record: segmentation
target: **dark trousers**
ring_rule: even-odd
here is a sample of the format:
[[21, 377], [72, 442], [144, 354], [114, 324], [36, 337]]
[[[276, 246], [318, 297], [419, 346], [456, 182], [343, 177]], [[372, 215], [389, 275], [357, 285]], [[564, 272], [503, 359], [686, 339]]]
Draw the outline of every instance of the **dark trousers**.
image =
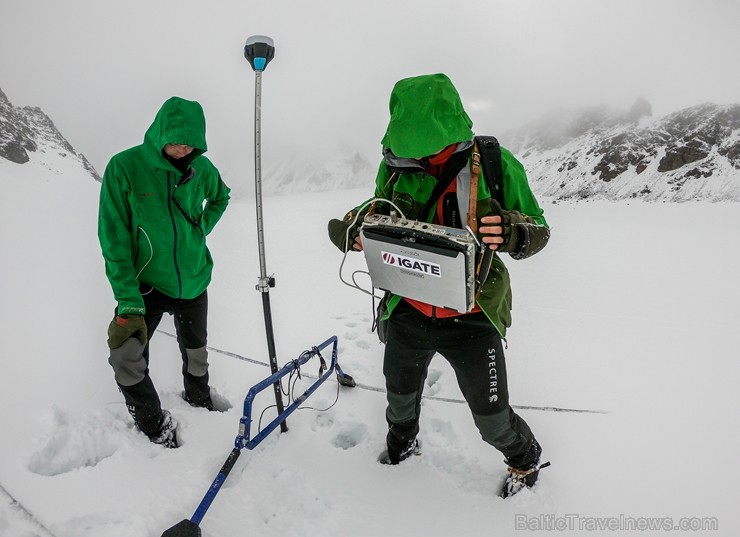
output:
[[145, 322], [147, 326], [148, 342], [137, 350], [135, 346], [131, 344], [134, 354], [127, 359], [143, 361], [143, 378], [130, 385], [118, 383], [127, 405], [138, 427], [146, 434], [150, 435], [156, 433], [163, 416], [160, 400], [149, 373], [149, 344], [164, 314], [168, 313], [174, 316], [174, 324], [183, 364], [182, 370], [185, 392], [191, 402], [197, 404], [210, 399], [206, 344], [207, 340], [207, 322], [208, 302], [207, 291], [193, 299], [177, 299], [169, 297], [153, 289], [147, 293], [146, 289], [142, 289], [146, 309]]
[[526, 467], [538, 461], [533, 459], [539, 456], [539, 448], [530, 429], [524, 420], [516, 414], [510, 406], [504, 353], [500, 335], [482, 312], [449, 318], [438, 319], [427, 317], [403, 300], [393, 312], [388, 325], [388, 339], [385, 350], [383, 371], [385, 376], [388, 402], [386, 417], [389, 427], [387, 438], [389, 452], [400, 453], [419, 432], [420, 403], [429, 365], [436, 352], [442, 355], [452, 366], [461, 390], [483, 439], [504, 454], [509, 466]]

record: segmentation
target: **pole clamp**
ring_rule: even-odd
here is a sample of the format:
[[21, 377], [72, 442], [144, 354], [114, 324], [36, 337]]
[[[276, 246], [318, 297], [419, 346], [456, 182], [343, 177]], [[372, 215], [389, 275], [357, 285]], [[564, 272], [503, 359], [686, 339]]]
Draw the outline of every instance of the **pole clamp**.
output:
[[272, 276], [258, 278], [258, 284], [255, 286], [256, 290], [264, 293], [269, 291], [269, 288], [275, 288], [275, 280], [274, 275], [270, 275]]

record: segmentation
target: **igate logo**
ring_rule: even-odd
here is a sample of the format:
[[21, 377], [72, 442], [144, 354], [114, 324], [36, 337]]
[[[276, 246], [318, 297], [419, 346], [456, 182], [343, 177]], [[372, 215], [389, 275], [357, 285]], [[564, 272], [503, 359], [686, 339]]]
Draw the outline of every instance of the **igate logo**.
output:
[[411, 258], [404, 256], [383, 251], [382, 253], [381, 251], [383, 263], [387, 265], [395, 266], [425, 275], [429, 275], [437, 277], [441, 277], [441, 268], [439, 264], [419, 259]]

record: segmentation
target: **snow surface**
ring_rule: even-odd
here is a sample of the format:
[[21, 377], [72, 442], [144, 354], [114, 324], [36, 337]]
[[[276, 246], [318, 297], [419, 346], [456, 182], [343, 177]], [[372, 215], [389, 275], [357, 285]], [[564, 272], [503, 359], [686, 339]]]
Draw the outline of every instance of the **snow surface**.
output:
[[[560, 413], [521, 409], [544, 448], [544, 458], [553, 462], [534, 489], [507, 500], [495, 497], [506, 471], [500, 454], [480, 439], [465, 404], [425, 399], [421, 420], [424, 453], [392, 468], [376, 463], [386, 433], [384, 394], [364, 389], [340, 389], [338, 403], [326, 411], [299, 410], [288, 419], [288, 433], [274, 432], [253, 451], [245, 450], [201, 524], [205, 536], [460, 536], [548, 534], [536, 528], [546, 520], [567, 521], [576, 526], [558, 534], [653, 535], [667, 531], [578, 530], [581, 524], [614, 523], [640, 517], [711, 518], [719, 529], [692, 534], [738, 535], [740, 486], [738, 411], [740, 292], [738, 281], [738, 204], [553, 203], [541, 200], [554, 233], [549, 247], [529, 261], [506, 261], [512, 273], [515, 306], [507, 353], [512, 404], [602, 410], [609, 413]], [[190, 408], [181, 399], [180, 361], [175, 340], [161, 332], [152, 342], [152, 375], [166, 408], [179, 420], [183, 447], [170, 451], [150, 443], [133, 428], [107, 362], [106, 329], [114, 307], [96, 236], [98, 185], [72, 160], [60, 158], [54, 172], [34, 162], [21, 166], [0, 159], [0, 208], [3, 366], [0, 399], [0, 532], [1, 537], [158, 537], [167, 528], [191, 516], [233, 446], [247, 389], [267, 376], [269, 369], [217, 352], [211, 352], [212, 386], [234, 406], [223, 414]], [[341, 366], [363, 384], [382, 388], [382, 347], [370, 329], [370, 299], [340, 283], [337, 273], [342, 256], [326, 238], [326, 222], [369, 195], [369, 189], [268, 197], [264, 204], [268, 272], [276, 274], [277, 286], [270, 292], [278, 356], [281, 365], [336, 333]], [[255, 289], [259, 272], [253, 200], [236, 200], [208, 240], [217, 265], [210, 291], [210, 346], [267, 362], [261, 295]], [[460, 400], [451, 370], [439, 356], [432, 364], [425, 394]], [[336, 399], [337, 384], [327, 381], [304, 405], [324, 410]], [[351, 254], [345, 274], [364, 267], [361, 255]], [[255, 401], [255, 415], [272, 403], [269, 390]], [[304, 370], [314, 374], [319, 366], [312, 360]], [[299, 393], [313, 381], [299, 381]], [[530, 531], [516, 529], [523, 519]], [[161, 330], [174, 331], [168, 319]]]

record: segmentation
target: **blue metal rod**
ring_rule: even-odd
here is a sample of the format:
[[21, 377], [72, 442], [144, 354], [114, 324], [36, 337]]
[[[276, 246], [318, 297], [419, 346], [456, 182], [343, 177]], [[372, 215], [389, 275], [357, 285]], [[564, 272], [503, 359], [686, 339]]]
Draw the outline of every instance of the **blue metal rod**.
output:
[[240, 449], [234, 448], [226, 460], [220, 471], [213, 482], [191, 519], [192, 523], [199, 524], [213, 501], [241, 453]]

